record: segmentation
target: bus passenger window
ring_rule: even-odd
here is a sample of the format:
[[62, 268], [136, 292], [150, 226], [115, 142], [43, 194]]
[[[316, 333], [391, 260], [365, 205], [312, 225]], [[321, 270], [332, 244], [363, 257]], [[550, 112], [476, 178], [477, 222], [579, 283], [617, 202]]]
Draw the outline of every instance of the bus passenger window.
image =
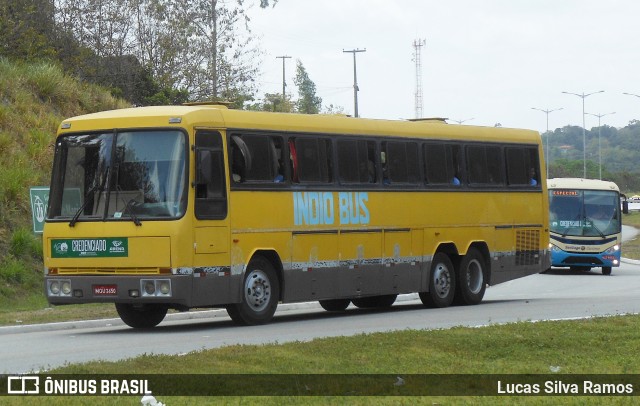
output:
[[473, 184], [499, 185], [504, 184], [503, 173], [503, 160], [500, 147], [486, 145], [475, 145], [467, 147], [467, 165], [469, 178], [469, 182]]
[[538, 166], [537, 151], [535, 148], [529, 147], [508, 147], [505, 154], [506, 158], [507, 178], [509, 185], [522, 186], [538, 186], [540, 178], [537, 170]]
[[420, 173], [418, 167], [418, 147], [416, 143], [412, 142], [401, 142], [391, 141], [382, 143], [382, 148], [385, 152], [386, 163], [384, 166], [387, 177], [390, 183], [395, 183], [414, 184], [419, 182], [420, 178]]
[[427, 183], [434, 185], [447, 185], [460, 186], [462, 182], [461, 155], [461, 147], [457, 145], [445, 144], [425, 143], [423, 146], [424, 169]]
[[375, 163], [375, 144], [373, 141], [359, 140], [340, 140], [337, 144], [340, 181], [347, 184], [364, 183], [375, 183], [377, 179]]
[[234, 182], [263, 183], [279, 183], [284, 181], [284, 172], [282, 162], [283, 141], [281, 137], [270, 136], [258, 134], [245, 134], [240, 136], [236, 135], [232, 136], [233, 143], [232, 148], [231, 166]]
[[291, 167], [294, 182], [305, 183], [330, 183], [332, 179], [330, 158], [331, 156], [331, 143], [329, 139], [322, 138], [301, 137], [289, 140], [289, 147]]

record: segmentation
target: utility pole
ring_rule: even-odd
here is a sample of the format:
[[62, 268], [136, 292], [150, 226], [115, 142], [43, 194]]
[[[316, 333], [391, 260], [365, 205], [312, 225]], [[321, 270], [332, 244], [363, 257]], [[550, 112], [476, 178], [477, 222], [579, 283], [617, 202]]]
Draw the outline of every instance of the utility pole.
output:
[[288, 56], [284, 55], [282, 56], [278, 56], [275, 58], [280, 58], [282, 59], [283, 67], [282, 92], [283, 104], [284, 104], [286, 100], [285, 95], [286, 82], [285, 79], [285, 60], [291, 58], [291, 56]]
[[361, 52], [366, 52], [366, 49], [360, 49], [346, 50], [342, 49], [344, 53], [352, 53], [353, 55], [354, 78], [354, 86], [353, 84], [354, 92], [354, 115], [356, 118], [359, 117], [358, 110], [358, 100], [357, 93], [359, 90], [357, 83], [356, 62], [356, 53]]
[[416, 73], [416, 79], [415, 102], [415, 118], [418, 119], [423, 117], [423, 95], [422, 88], [421, 47], [426, 44], [426, 40], [422, 39], [417, 39], [413, 41], [414, 53], [414, 58]]

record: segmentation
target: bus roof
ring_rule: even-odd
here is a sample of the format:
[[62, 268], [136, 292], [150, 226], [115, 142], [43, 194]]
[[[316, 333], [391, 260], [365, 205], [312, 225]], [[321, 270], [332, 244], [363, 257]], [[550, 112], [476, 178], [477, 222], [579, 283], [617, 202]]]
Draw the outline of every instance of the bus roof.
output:
[[59, 132], [69, 132], [107, 130], [115, 128], [130, 128], [175, 127], [184, 128], [198, 127], [217, 128], [232, 128], [254, 130], [284, 131], [310, 133], [394, 136], [424, 138], [435, 136], [441, 139], [475, 139], [492, 141], [539, 144], [540, 136], [538, 132], [531, 130], [447, 124], [441, 120], [394, 120], [355, 118], [341, 115], [277, 113], [234, 110], [222, 105], [190, 105], [188, 106], [162, 106], [140, 107], [106, 111], [69, 118], [62, 122]]
[[613, 182], [593, 179], [575, 178], [553, 178], [547, 180], [548, 189], [576, 189], [599, 190], [611, 190], [619, 192], [618, 186]]

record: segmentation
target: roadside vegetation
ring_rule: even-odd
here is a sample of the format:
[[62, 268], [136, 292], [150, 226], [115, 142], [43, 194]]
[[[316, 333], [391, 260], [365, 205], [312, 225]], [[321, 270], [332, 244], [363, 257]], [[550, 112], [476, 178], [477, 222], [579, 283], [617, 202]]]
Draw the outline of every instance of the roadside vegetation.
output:
[[[10, 313], [25, 311], [40, 311], [47, 307], [42, 291], [43, 274], [41, 237], [32, 232], [29, 186], [48, 185], [56, 130], [58, 125], [65, 117], [128, 106], [127, 102], [115, 98], [103, 88], [81, 82], [66, 75], [55, 65], [45, 62], [31, 64], [14, 62], [0, 56], [0, 320]], [[7, 324], [6, 320], [0, 323]]]
[[[522, 322], [476, 328], [459, 327], [445, 330], [410, 330], [398, 332], [366, 334], [350, 337], [324, 338], [306, 342], [260, 345], [237, 345], [173, 356], [147, 354], [136, 358], [115, 362], [98, 361], [48, 370], [46, 374], [115, 374], [125, 371], [129, 374], [259, 374], [403, 374], [545, 374], [549, 380], [562, 380], [564, 374], [599, 374], [640, 374], [640, 355], [636, 349], [640, 346], [640, 315], [630, 315], [570, 321]], [[156, 395], [157, 399], [167, 405], [215, 405], [219, 404], [266, 405], [376, 404], [405, 405], [461, 404], [478, 405], [508, 404], [537, 405], [633, 404], [633, 397], [541, 396], [529, 397], [401, 397], [320, 396], [316, 397], [171, 397]], [[111, 405], [140, 405], [140, 397], [54, 397], [38, 399], [49, 405]], [[6, 398], [8, 406], [20, 404], [20, 398]], [[359, 392], [365, 394], [369, 388], [363, 387]], [[215, 376], [210, 380], [215, 386]], [[237, 393], [244, 393], [241, 387]]]

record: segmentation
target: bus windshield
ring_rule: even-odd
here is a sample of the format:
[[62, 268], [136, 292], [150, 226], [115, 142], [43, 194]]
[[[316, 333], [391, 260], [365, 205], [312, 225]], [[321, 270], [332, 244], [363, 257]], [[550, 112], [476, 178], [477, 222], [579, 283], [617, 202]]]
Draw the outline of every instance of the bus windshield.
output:
[[122, 219], [138, 223], [142, 219], [180, 217], [185, 213], [187, 192], [186, 165], [186, 140], [183, 132], [172, 130], [108, 132], [85, 134], [63, 135], [57, 140], [48, 214], [49, 219], [70, 221], [71, 226], [77, 221]]
[[583, 190], [554, 189], [549, 191], [550, 197], [550, 217], [551, 231], [566, 236], [580, 236], [603, 237], [621, 232], [619, 197], [617, 192], [609, 191]]

